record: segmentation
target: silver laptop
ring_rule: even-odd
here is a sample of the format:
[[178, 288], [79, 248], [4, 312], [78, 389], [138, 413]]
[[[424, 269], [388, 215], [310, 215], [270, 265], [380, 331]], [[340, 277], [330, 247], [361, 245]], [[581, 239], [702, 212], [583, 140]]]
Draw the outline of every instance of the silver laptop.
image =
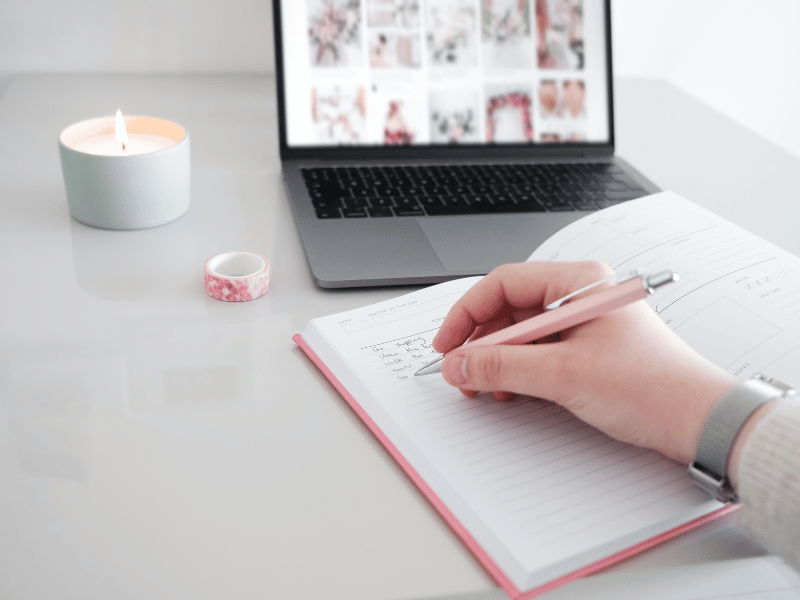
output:
[[657, 187], [614, 154], [613, 106], [610, 31], [610, 0], [273, 0], [280, 146], [283, 178], [315, 283], [328, 288], [432, 283], [487, 272], [502, 263], [523, 261], [547, 236], [588, 212], [657, 191]]

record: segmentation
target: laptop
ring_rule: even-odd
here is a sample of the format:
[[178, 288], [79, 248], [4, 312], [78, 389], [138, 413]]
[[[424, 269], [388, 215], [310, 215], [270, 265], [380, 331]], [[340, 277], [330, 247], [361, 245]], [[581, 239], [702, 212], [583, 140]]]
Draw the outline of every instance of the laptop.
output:
[[287, 193], [315, 284], [324, 288], [424, 284], [484, 273], [503, 263], [524, 261], [549, 235], [594, 210], [658, 191], [656, 186], [614, 154], [610, 0], [273, 0], [280, 154]]

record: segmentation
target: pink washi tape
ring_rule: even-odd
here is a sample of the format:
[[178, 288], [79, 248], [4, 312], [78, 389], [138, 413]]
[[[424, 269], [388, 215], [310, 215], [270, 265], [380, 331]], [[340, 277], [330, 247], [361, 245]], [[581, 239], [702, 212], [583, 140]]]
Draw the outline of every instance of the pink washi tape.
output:
[[270, 265], [268, 260], [262, 255], [246, 251], [236, 251], [218, 254], [211, 257], [205, 262], [204, 271], [205, 289], [209, 295], [218, 300], [231, 301], [248, 301], [264, 295], [269, 288]]

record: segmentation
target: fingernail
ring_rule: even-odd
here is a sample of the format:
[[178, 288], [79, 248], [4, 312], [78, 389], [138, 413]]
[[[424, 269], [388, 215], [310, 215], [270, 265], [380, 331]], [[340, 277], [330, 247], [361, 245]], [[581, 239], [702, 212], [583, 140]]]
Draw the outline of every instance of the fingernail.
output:
[[442, 372], [445, 379], [452, 385], [461, 385], [467, 382], [466, 365], [466, 360], [464, 356], [460, 355], [445, 358], [442, 368]]

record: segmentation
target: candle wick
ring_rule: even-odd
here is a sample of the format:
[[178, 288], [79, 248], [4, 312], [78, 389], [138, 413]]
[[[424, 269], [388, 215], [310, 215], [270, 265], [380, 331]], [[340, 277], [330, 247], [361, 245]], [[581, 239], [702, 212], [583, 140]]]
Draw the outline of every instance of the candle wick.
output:
[[121, 142], [122, 150], [124, 151], [126, 150], [126, 146], [124, 142]]

